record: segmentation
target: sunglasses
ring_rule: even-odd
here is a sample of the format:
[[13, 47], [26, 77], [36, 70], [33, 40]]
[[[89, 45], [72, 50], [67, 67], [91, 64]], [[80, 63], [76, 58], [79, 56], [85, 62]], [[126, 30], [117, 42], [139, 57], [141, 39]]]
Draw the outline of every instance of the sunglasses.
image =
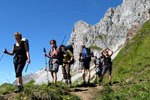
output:
[[49, 43], [52, 44], [56, 44], [54, 43]]
[[15, 38], [17, 40], [20, 38]]

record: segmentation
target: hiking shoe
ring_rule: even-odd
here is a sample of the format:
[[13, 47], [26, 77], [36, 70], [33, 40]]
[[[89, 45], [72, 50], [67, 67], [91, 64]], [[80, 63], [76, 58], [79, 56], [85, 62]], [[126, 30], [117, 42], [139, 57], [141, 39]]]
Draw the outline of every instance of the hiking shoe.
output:
[[16, 93], [18, 93], [23, 91], [24, 90], [23, 86], [17, 86], [16, 90], [13, 91]]
[[90, 84], [90, 80], [89, 79], [87, 84]]
[[80, 85], [83, 87], [87, 86], [86, 85], [86, 82], [84, 82]]
[[50, 81], [47, 85], [47, 86], [51, 86], [51, 85]]
[[109, 82], [109, 85], [112, 86], [112, 84], [113, 83]]
[[95, 79], [94, 84], [97, 84], [97, 80], [96, 81]]
[[68, 84], [68, 80], [66, 78], [64, 82], [64, 83]]
[[69, 82], [70, 86], [72, 83], [70, 79]]
[[100, 83], [103, 81], [100, 79], [99, 82]]

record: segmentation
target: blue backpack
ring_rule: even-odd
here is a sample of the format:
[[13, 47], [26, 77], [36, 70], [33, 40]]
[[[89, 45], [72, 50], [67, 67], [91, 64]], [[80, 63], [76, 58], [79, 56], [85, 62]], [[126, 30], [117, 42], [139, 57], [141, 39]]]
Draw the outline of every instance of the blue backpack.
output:
[[91, 49], [89, 48], [84, 48], [83, 51], [83, 59], [85, 59], [91, 61], [91, 55], [92, 57], [91, 53]]

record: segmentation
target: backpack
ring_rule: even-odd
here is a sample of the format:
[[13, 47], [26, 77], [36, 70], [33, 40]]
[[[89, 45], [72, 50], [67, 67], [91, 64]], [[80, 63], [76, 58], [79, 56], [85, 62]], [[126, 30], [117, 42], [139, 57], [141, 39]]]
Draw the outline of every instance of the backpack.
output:
[[23, 37], [21, 41], [23, 41], [27, 46], [28, 52], [29, 50], [29, 43], [28, 39], [24, 38]]
[[[68, 45], [67, 47], [66, 45], [67, 50], [70, 50], [72, 53], [73, 55], [73, 50], [74, 50], [72, 45]], [[74, 59], [74, 57], [71, 62], [70, 60], [70, 64], [73, 64], [75, 62]]]
[[73, 55], [73, 49], [72, 45], [69, 45], [65, 47], [72, 52]]
[[62, 65], [63, 63], [63, 57], [64, 53], [62, 51], [60, 47], [58, 48], [59, 54], [58, 55], [59, 65]]
[[90, 61], [91, 61], [91, 49], [90, 48], [86, 48], [86, 59]]

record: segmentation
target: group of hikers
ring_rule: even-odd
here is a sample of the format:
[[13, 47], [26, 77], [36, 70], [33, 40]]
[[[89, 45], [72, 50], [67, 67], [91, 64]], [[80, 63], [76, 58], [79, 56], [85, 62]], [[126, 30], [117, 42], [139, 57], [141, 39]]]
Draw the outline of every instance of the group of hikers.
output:
[[[51, 50], [50, 48], [48, 55], [45, 50], [44, 52], [44, 56], [48, 58], [49, 58], [49, 70], [51, 74], [52, 79], [51, 83], [56, 83], [57, 81], [57, 74], [60, 65], [62, 66], [63, 82], [67, 84], [72, 84], [71, 77], [71, 66], [75, 61], [73, 51], [73, 46], [71, 45], [66, 46], [64, 45], [60, 45], [58, 48], [57, 45], [56, 40], [50, 40], [50, 42]], [[81, 66], [82, 72], [83, 85], [88, 83], [89, 85], [90, 81], [90, 63], [92, 60], [92, 58], [94, 58], [95, 72], [95, 79], [97, 82], [97, 77], [99, 77], [99, 81], [100, 83], [103, 79], [103, 77], [107, 70], [108, 70], [109, 79], [109, 83], [111, 86], [111, 78], [112, 66], [111, 57], [113, 53], [109, 48], [104, 49], [101, 51], [101, 55], [99, 59], [98, 57], [92, 55], [90, 48], [88, 48], [84, 45], [81, 45], [81, 52], [80, 50], [78, 61], [79, 59], [79, 65]], [[26, 62], [29, 64], [30, 64], [31, 60], [30, 62], [29, 44], [27, 39], [22, 38], [22, 34], [19, 32], [15, 32], [14, 37], [16, 41], [11, 52], [8, 52], [7, 49], [4, 49], [3, 53], [10, 55], [14, 55], [13, 61], [14, 65], [15, 72], [17, 80], [17, 87], [15, 91], [14, 92], [18, 93], [23, 91], [24, 89], [23, 87], [22, 72], [25, 66]], [[88, 80], [86, 83], [86, 71], [88, 74]], [[50, 83], [47, 84], [50, 85]]]

